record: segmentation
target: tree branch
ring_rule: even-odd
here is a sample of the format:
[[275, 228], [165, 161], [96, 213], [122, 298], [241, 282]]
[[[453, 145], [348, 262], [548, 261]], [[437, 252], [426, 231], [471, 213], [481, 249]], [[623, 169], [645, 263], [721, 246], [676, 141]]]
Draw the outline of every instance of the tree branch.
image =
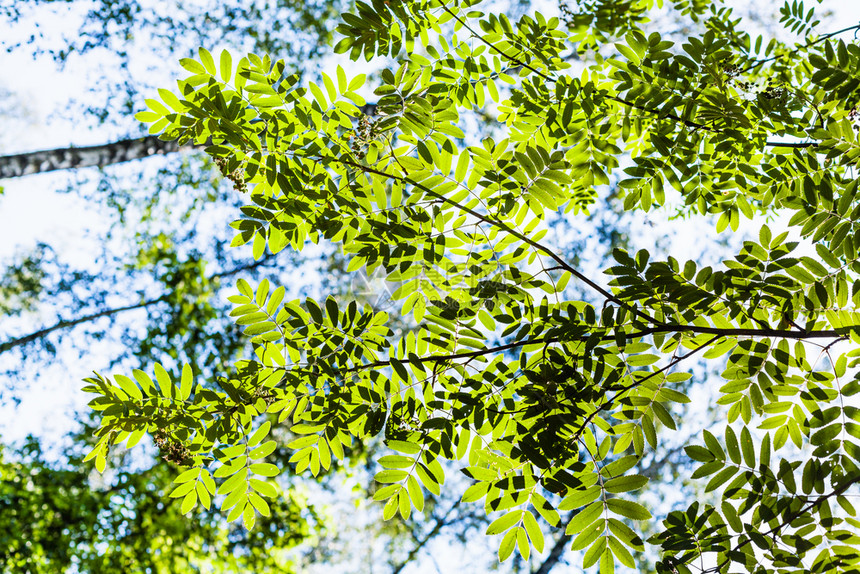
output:
[[853, 30], [860, 30], [860, 24], [856, 24], [824, 35], [819, 37], [814, 40], [787, 52], [763, 59], [757, 60], [752, 64], [739, 72], [741, 74], [745, 73], [768, 62], [773, 61], [796, 54], [801, 50], [807, 49], [814, 45], [837, 35]]
[[[711, 334], [715, 336], [686, 355], [678, 357], [679, 361], [709, 345], [719, 338], [747, 336], [752, 337], [769, 337], [798, 340], [825, 338], [836, 338], [842, 340], [848, 338], [844, 330], [799, 331], [767, 328], [745, 328], [727, 329], [712, 327], [701, 327], [693, 325], [662, 325], [626, 334], [626, 338], [632, 339], [660, 333], [678, 333]], [[446, 355], [437, 355], [425, 357], [419, 357], [417, 361], [423, 363], [434, 363], [460, 359], [470, 359], [480, 356], [493, 354], [524, 346], [536, 344], [548, 344], [570, 342], [584, 342], [588, 340], [589, 334], [576, 338], [567, 339], [555, 337], [518, 341], [494, 347]], [[380, 360], [347, 369], [341, 372], [347, 373], [372, 368], [390, 366], [390, 360]], [[615, 335], [606, 335], [600, 340], [615, 340]], [[649, 374], [649, 378], [660, 373], [662, 370]]]
[[567, 544], [572, 539], [572, 535], [566, 534], [567, 527], [575, 517], [576, 513], [571, 513], [566, 520], [560, 527], [562, 534], [556, 540], [548, 556], [537, 569], [532, 571], [532, 574], [548, 574], [558, 563], [564, 553]]
[[53, 325], [36, 331], [24, 336], [12, 339], [4, 343], [0, 344], [0, 354], [10, 350], [16, 347], [24, 345], [46, 336], [55, 331], [70, 328], [88, 322], [118, 314], [127, 311], [145, 308], [166, 301], [169, 297], [168, 293], [157, 298], [148, 300], [137, 304], [129, 305], [108, 309], [80, 317], [76, 319], [68, 320], [61, 319]]
[[457, 499], [455, 503], [447, 510], [443, 516], [437, 519], [434, 526], [418, 543], [409, 553], [406, 559], [399, 564], [391, 574], [400, 574], [403, 569], [413, 561], [423, 547], [434, 537], [439, 533], [444, 526], [448, 524], [446, 520], [451, 513], [461, 504], [462, 499]]
[[462, 212], [470, 215], [483, 222], [509, 233], [535, 249], [550, 257], [563, 269], [596, 291], [607, 300], [613, 302], [652, 324], [661, 324], [661, 322], [619, 299], [573, 267], [551, 249], [535, 241], [504, 223], [490, 218], [456, 202], [411, 179], [407, 176], [400, 176], [366, 166], [341, 158], [328, 158], [362, 171], [374, 174], [411, 185], [438, 199], [455, 207]]
[[[529, 70], [548, 82], [554, 82], [557, 80], [524, 62], [520, 58], [509, 55], [479, 34], [456, 14], [443, 2], [442, 7], [448, 13], [470, 33], [477, 39], [518, 66]], [[721, 133], [718, 129], [690, 120], [684, 119], [677, 115], [660, 110], [648, 108], [617, 96], [610, 96], [609, 99], [631, 108], [678, 122], [689, 128], [707, 131], [713, 133]], [[814, 45], [839, 34], [853, 30], [860, 30], [860, 23], [824, 35], [804, 45], [788, 52], [757, 61], [740, 72], [744, 73], [767, 62], [772, 61], [795, 54], [802, 49], [806, 49]], [[769, 141], [764, 144], [769, 147], [802, 148], [817, 147], [818, 143], [810, 142], [806, 143], [776, 142]]]
[[[860, 474], [858, 474], [848, 480], [840, 487], [825, 495], [820, 496], [796, 512], [792, 513], [779, 524], [766, 532], [760, 534], [765, 537], [774, 535], [783, 528], [802, 516], [810, 510], [820, 505], [831, 497], [840, 495], [854, 485], [860, 482]], [[704, 571], [703, 574], [714, 572], [720, 572], [727, 565], [731, 562], [731, 558], [726, 558], [719, 564]], [[734, 550], [736, 552], [748, 545], [752, 542], [752, 538], [747, 536], [747, 539], [736, 546]]]
[[[128, 311], [146, 308], [156, 304], [168, 301], [174, 293], [164, 293], [161, 296], [138, 303], [104, 310], [73, 319], [62, 319], [53, 325], [36, 331], [29, 334], [0, 343], [0, 354], [42, 338], [56, 331], [66, 329], [104, 317], [108, 317]], [[265, 264], [275, 256], [268, 252], [263, 258], [250, 264], [239, 266], [229, 270], [213, 274], [209, 277], [209, 281], [234, 275], [243, 271], [252, 270]]]
[[[180, 146], [175, 140], [163, 140], [156, 136], [147, 136], [140, 138], [133, 138], [92, 146], [59, 148], [28, 152], [0, 157], [0, 179], [14, 178], [60, 170], [93, 167], [101, 168], [106, 166], [154, 156], [204, 149], [209, 143], [199, 145], [189, 142]], [[367, 103], [359, 108], [362, 114], [369, 116], [377, 115], [377, 103]]]
[[796, 148], [801, 149], [803, 148], [818, 147], [819, 144], [816, 142], [788, 142], [772, 141], [768, 141], [764, 144], [769, 147]]
[[633, 382], [628, 385], [619, 388], [613, 397], [602, 404], [588, 415], [583, 421], [571, 440], [572, 443], [577, 442], [589, 423], [601, 412], [608, 409], [618, 398], [623, 393], [668, 370], [684, 360], [697, 353], [723, 336], [717, 335], [684, 355], [675, 358], [662, 368], [649, 374], [643, 378]]
[[477, 33], [469, 24], [464, 21], [456, 14], [442, 1], [442, 8], [475, 37], [497, 53], [510, 61], [514, 62], [519, 66], [528, 70], [534, 73], [548, 82], [553, 82], [556, 80], [545, 74], [516, 57], [512, 57]]

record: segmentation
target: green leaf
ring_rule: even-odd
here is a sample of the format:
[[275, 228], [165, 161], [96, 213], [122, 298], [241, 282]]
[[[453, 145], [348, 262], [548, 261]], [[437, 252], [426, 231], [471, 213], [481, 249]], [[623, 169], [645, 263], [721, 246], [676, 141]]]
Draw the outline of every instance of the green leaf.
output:
[[622, 493], [640, 489], [648, 483], [649, 479], [646, 477], [639, 475], [629, 475], [608, 480], [604, 485], [605, 491], [612, 493]]
[[208, 511], [211, 507], [211, 494], [207, 489], [202, 482], [197, 482], [195, 488], [198, 500]]
[[423, 490], [414, 475], [410, 475], [407, 479], [407, 488], [412, 505], [420, 512], [424, 510], [424, 497]]
[[493, 521], [488, 527], [486, 531], [486, 535], [491, 535], [498, 534], [507, 530], [521, 521], [523, 514], [523, 510], [516, 510], [507, 513]]
[[398, 469], [386, 469], [377, 473], [374, 478], [377, 482], [384, 483], [390, 483], [399, 482], [405, 479], [408, 475], [407, 471]]
[[366, 80], [366, 74], [359, 74], [352, 79], [349, 83], [347, 90], [352, 92], [361, 88], [364, 84]]
[[748, 428], [745, 425], [741, 431], [740, 444], [743, 454], [743, 458], [746, 465], [751, 468], [756, 468], [755, 446], [753, 443], [751, 434]]
[[207, 70], [204, 66], [192, 59], [188, 58], [182, 58], [179, 62], [182, 67], [193, 74], [205, 74]]
[[254, 449], [249, 453], [249, 457], [253, 460], [257, 460], [266, 457], [274, 451], [276, 447], [276, 442], [273, 440], [264, 443], [260, 446]]
[[253, 478], [249, 480], [249, 484], [252, 489], [264, 496], [271, 498], [276, 498], [278, 494], [276, 487], [271, 484], [267, 482], [262, 481], [258, 479]]
[[582, 563], [584, 568], [589, 568], [597, 563], [606, 549], [607, 543], [606, 537], [599, 537], [584, 554]]
[[645, 507], [638, 503], [631, 501], [615, 498], [606, 501], [607, 508], [612, 512], [631, 519], [638, 520], [646, 520], [652, 517], [650, 513]]
[[388, 455], [379, 458], [377, 462], [384, 468], [411, 468], [415, 463], [414, 459], [403, 455]]
[[280, 473], [280, 469], [276, 466], [272, 464], [268, 463], [256, 463], [250, 465], [249, 470], [253, 473], [262, 476], [268, 477], [272, 477], [276, 476]]
[[528, 561], [530, 554], [530, 547], [526, 531], [523, 527], [519, 527], [516, 529], [517, 541], [517, 548], [524, 561]]
[[387, 440], [385, 444], [390, 448], [396, 451], [409, 455], [415, 455], [421, 453], [421, 448], [418, 444], [397, 440]]
[[211, 75], [215, 75], [216, 73], [215, 63], [213, 58], [211, 54], [204, 48], [200, 47], [198, 50], [201, 62], [205, 68], [206, 72]]
[[705, 488], [706, 493], [718, 488], [738, 472], [736, 467], [726, 467], [709, 481]]
[[627, 363], [631, 366], [645, 366], [653, 364], [659, 361], [659, 357], [657, 355], [649, 354], [639, 354], [637, 355], [633, 355], [627, 358]]
[[191, 490], [184, 497], [180, 507], [180, 512], [183, 514], [187, 514], [196, 506], [197, 502], [197, 494], [196, 490]]
[[736, 510], [728, 501], [724, 501], [721, 506], [721, 509], [729, 525], [735, 532], [739, 533], [743, 532], [743, 524], [740, 519]]
[[629, 568], [635, 568], [635, 561], [632, 555], [626, 547], [622, 545], [616, 537], [609, 537], [607, 541], [609, 549], [616, 558], [625, 566]]
[[120, 388], [133, 399], [142, 400], [143, 395], [140, 389], [132, 380], [127, 377], [120, 375], [115, 375], [115, 379]]
[[309, 82], [309, 88], [316, 101], [319, 105], [321, 110], [327, 109], [328, 103], [324, 94], [321, 88], [314, 82]]
[[725, 460], [726, 455], [722, 447], [716, 437], [706, 429], [703, 431], [703, 435], [707, 449], [713, 456], [713, 458], [720, 460]]
[[612, 553], [610, 549], [606, 548], [602, 553], [600, 559], [600, 563], [599, 570], [600, 574], [614, 574], [615, 568], [614, 558]]
[[227, 50], [222, 50], [220, 57], [219, 65], [221, 77], [223, 82], [229, 82], [231, 78], [233, 69], [232, 62], [232, 58], [230, 54]]
[[463, 150], [460, 155], [455, 168], [454, 177], [455, 181], [463, 181], [466, 176], [469, 165], [469, 160], [470, 158], [468, 150]]
[[260, 513], [263, 516], [267, 517], [271, 515], [269, 506], [264, 499], [254, 492], [250, 492], [248, 496], [249, 501], [256, 511]]
[[[610, 531], [615, 537], [626, 545], [638, 551], [644, 550], [644, 544], [641, 538], [628, 526], [626, 524], [615, 518], [611, 518], [607, 521], [607, 525]], [[619, 556], [617, 552], [615, 556]]]
[[498, 553], [500, 562], [504, 562], [511, 554], [516, 546], [518, 529], [514, 529], [509, 531], [508, 531], [502, 539]]
[[707, 448], [697, 445], [691, 445], [684, 448], [686, 454], [693, 460], [701, 462], [710, 462], [715, 458], [712, 452]]
[[741, 456], [740, 449], [737, 437], [731, 426], [727, 426], [725, 435], [726, 441], [726, 446], [732, 461], [736, 464], [740, 464], [741, 460]]
[[179, 398], [185, 402], [189, 399], [192, 392], [193, 382], [193, 373], [190, 365], [185, 364], [182, 369], [181, 379], [180, 394]]
[[591, 503], [599, 497], [601, 493], [601, 489], [599, 485], [595, 485], [587, 489], [574, 491], [567, 495], [558, 506], [559, 510], [571, 510], [585, 506]]
[[657, 402], [654, 402], [651, 404], [652, 410], [657, 418], [668, 428], [672, 430], [676, 430], [676, 425], [673, 418], [665, 407], [661, 403]]
[[256, 514], [252, 505], [248, 503], [244, 508], [242, 512], [243, 525], [246, 530], [250, 530], [254, 527], [256, 519]]
[[623, 44], [618, 43], [616, 46], [620, 53], [634, 64], [639, 65], [641, 61], [640, 57], [636, 53], [636, 52], [629, 47]]
[[319, 324], [323, 323], [323, 316], [322, 311], [318, 304], [311, 298], [307, 298], [305, 301], [307, 309], [315, 323]]
[[183, 497], [190, 492], [195, 488], [196, 481], [192, 480], [180, 484], [168, 495], [173, 498], [178, 498]]
[[570, 522], [565, 533], [570, 534], [581, 532], [595, 522], [604, 510], [604, 505], [603, 501], [597, 501], [586, 507], [576, 515], [575, 519]]
[[248, 442], [248, 447], [252, 448], [255, 447], [262, 442], [263, 439], [267, 436], [270, 431], [271, 427], [271, 421], [268, 420], [263, 422], [257, 430], [249, 437]]
[[169, 397], [175, 397], [174, 386], [168, 373], [159, 363], [155, 363], [154, 368], [155, 375], [161, 391], [162, 396]]
[[544, 537], [539, 525], [531, 512], [525, 511], [523, 514], [523, 526], [531, 543], [538, 552], [543, 552], [544, 544]]

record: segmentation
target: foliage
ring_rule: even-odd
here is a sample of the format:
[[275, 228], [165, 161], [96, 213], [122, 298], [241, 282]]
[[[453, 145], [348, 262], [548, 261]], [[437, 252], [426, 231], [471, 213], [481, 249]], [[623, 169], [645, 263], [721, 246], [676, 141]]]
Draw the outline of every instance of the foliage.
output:
[[[79, 464], [74, 468], [59, 469], [47, 460], [34, 440], [12, 456], [20, 461], [0, 457], [0, 560], [6, 573], [105, 572], [136, 572], [165, 573], [183, 571], [235, 572], [280, 572], [292, 570], [288, 549], [309, 537], [313, 521], [308, 519], [306, 507], [292, 496], [283, 496], [273, 507], [273, 519], [252, 532], [227, 524], [215, 512], [191, 522], [182, 519], [179, 506], [171, 504], [165, 493], [175, 475], [174, 468], [163, 464], [135, 472], [121, 472], [114, 484], [93, 484], [89, 471]], [[291, 524], [290, 530], [269, 526]]]
[[[174, 378], [156, 364], [154, 379], [144, 372], [87, 379], [101, 418], [98, 444], [88, 457], [103, 471], [110, 446], [151, 435], [184, 470], [173, 493], [185, 512], [219, 494], [221, 510], [250, 529], [278, 496], [268, 480], [284, 469], [266, 460], [279, 444], [269, 434], [281, 424], [294, 434], [290, 472], [316, 474], [330, 468], [354, 442], [381, 435], [392, 452], [379, 458], [377, 501], [384, 501], [385, 518], [422, 511], [426, 494], [443, 491], [446, 461], [456, 461], [473, 483], [461, 494], [464, 502], [481, 502], [493, 519], [486, 533], [500, 536], [499, 558], [544, 551], [544, 532], [560, 525], [559, 511], [577, 511], [566, 527], [585, 567], [635, 567], [634, 554], [646, 549], [636, 524], [653, 516], [638, 494], [649, 479], [631, 470], [679, 424], [700, 430], [703, 444], [685, 450], [699, 465], [692, 477], [710, 495], [666, 516], [648, 545], [661, 551], [657, 571], [858, 571], [857, 514], [850, 499], [860, 481], [860, 412], [851, 402], [860, 389], [856, 367], [860, 332], [855, 161], [860, 154], [855, 127], [860, 47], [831, 34], [820, 36], [806, 6], [783, 11], [804, 16], [803, 37], [794, 46], [747, 35], [726, 6], [677, 1], [671, 8], [705, 25], [706, 31], [678, 46], [643, 27], [653, 1], [597, 0], [553, 18], [536, 13], [513, 22], [471, 0], [357, 3], [357, 14], [344, 14], [336, 50], [353, 58], [402, 57], [398, 68], [382, 72], [377, 117], [361, 117], [363, 75], [350, 78], [343, 68], [305, 85], [280, 62], [253, 55], [235, 61], [226, 51], [180, 62], [191, 75], [137, 116], [165, 138], [201, 142], [249, 196], [232, 245], [252, 244], [254, 257], [321, 242], [338, 243], [350, 259], [349, 271], [383, 269], [412, 328], [391, 330], [387, 313], [340, 299], [286, 301], [284, 288], [238, 280], [232, 315], [253, 342], [253, 353], [218, 380], [200, 381], [188, 366]], [[679, 214], [709, 216], [721, 232], [763, 213], [774, 219], [717, 269], [617, 249], [607, 287], [570, 264], [545, 238], [552, 217], [586, 213], [609, 185], [617, 186], [627, 210], [643, 213], [676, 203]], [[729, 424], [718, 434], [672, 415], [685, 402], [683, 362], [696, 355], [724, 364], [719, 399]], [[459, 123], [463, 110], [495, 109], [501, 138], [470, 142]], [[571, 280], [591, 290], [585, 301], [567, 296]], [[594, 48], [593, 65], [568, 61]]]

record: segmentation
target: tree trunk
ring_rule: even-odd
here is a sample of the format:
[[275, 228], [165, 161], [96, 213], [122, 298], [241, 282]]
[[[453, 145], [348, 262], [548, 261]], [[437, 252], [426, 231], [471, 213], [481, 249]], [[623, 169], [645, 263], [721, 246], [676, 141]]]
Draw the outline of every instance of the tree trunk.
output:
[[[155, 136], [149, 136], [141, 138], [122, 140], [106, 144], [86, 147], [72, 147], [23, 153], [5, 156], [0, 156], [0, 180], [59, 170], [88, 167], [102, 167], [113, 164], [186, 150], [204, 147], [191, 144], [180, 146], [174, 141], [164, 141]], [[362, 114], [375, 117], [377, 105], [372, 102], [359, 107]]]
[[180, 147], [175, 141], [163, 141], [152, 135], [143, 138], [122, 140], [106, 144], [86, 147], [75, 147], [38, 151], [0, 157], [0, 179], [17, 177], [65, 169], [88, 167], [101, 167], [156, 155], [162, 155], [196, 147], [189, 145]]
[[576, 516], [572, 513], [562, 524], [561, 529], [562, 533], [555, 542], [548, 556], [540, 565], [537, 569], [532, 571], [532, 574], [548, 574], [560, 561], [565, 551], [567, 544], [571, 541], [572, 536], [565, 533], [568, 525]]
[[[191, 144], [180, 146], [174, 141], [164, 141], [155, 136], [149, 136], [141, 138], [122, 140], [106, 144], [86, 147], [72, 147], [23, 153], [5, 156], [0, 156], [0, 180], [59, 170], [89, 167], [101, 167], [156, 155], [160, 155], [204, 147]], [[359, 108], [362, 114], [372, 117], [376, 115], [377, 107], [376, 103], [368, 103]]]

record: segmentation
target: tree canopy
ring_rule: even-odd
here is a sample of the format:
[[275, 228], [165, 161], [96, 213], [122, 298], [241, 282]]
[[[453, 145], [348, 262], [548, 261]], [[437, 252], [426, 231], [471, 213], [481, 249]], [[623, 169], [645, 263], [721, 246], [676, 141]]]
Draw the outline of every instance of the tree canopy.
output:
[[[183, 513], [214, 504], [251, 529], [279, 495], [270, 478], [282, 472], [319, 474], [337, 463], [349, 446], [379, 435], [392, 451], [379, 458], [377, 499], [387, 518], [423, 510], [426, 493], [441, 493], [453, 468], [470, 478], [461, 501], [481, 504], [492, 519], [486, 533], [499, 536], [499, 559], [544, 551], [544, 533], [563, 527], [586, 568], [636, 567], [639, 553], [655, 553], [659, 572], [858, 571], [860, 542], [854, 504], [860, 480], [860, 412], [857, 405], [860, 277], [856, 163], [860, 48], [844, 30], [821, 31], [813, 8], [796, 1], [782, 8], [782, 22], [796, 42], [753, 36], [722, 2], [593, 0], [563, 6], [558, 17], [533, 12], [513, 21], [474, 0], [371, 1], [343, 15], [335, 51], [353, 59], [395, 58], [374, 89], [377, 114], [361, 114], [365, 77], [338, 67], [318, 82], [303, 82], [283, 62], [252, 54], [235, 58], [227, 51], [180, 61], [190, 75], [136, 116], [164, 139], [201, 144], [245, 198], [232, 246], [251, 244], [254, 258], [325, 242], [341, 246], [352, 272], [384, 273], [405, 324], [392, 328], [388, 312], [341, 298], [286, 300], [284, 287], [238, 279], [231, 314], [252, 341], [246, 355], [217, 377], [199, 377], [189, 365], [89, 378], [90, 405], [101, 414], [97, 444], [88, 457], [103, 472], [113, 445], [133, 446], [149, 433], [167, 460], [183, 467], [173, 491]], [[678, 218], [699, 216], [724, 233], [761, 214], [769, 221], [732, 256], [714, 267], [618, 249], [603, 277], [580, 271], [556, 246], [551, 223], [560, 217], [583, 217], [610, 188], [632, 213], [666, 212]], [[649, 509], [638, 464], [682, 425], [702, 437], [684, 451], [697, 464], [689, 485], [695, 500], [684, 509]], [[718, 431], [672, 413], [688, 401], [693, 357], [720, 365], [722, 379], [714, 396], [728, 423]], [[703, 31], [678, 44], [665, 38], [647, 19], [661, 7]], [[493, 137], [472, 138], [466, 116], [479, 108], [494, 117]], [[281, 443], [294, 452], [286, 465], [266, 461]], [[662, 516], [657, 532], [644, 541], [639, 522]], [[588, 293], [577, 299], [574, 284]]]

